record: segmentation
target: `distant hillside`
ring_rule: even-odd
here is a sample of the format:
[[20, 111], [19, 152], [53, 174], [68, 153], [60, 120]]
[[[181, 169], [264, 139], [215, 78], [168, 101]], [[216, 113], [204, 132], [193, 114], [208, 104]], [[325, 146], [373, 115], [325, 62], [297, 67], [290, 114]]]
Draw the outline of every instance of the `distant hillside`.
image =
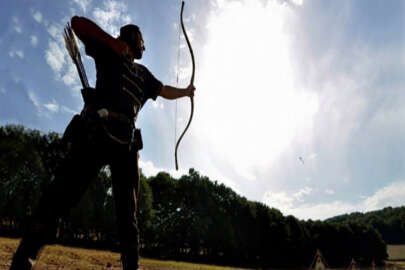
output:
[[397, 208], [388, 207], [381, 210], [362, 213], [357, 212], [338, 216], [328, 219], [327, 221], [340, 223], [349, 222], [357, 222], [372, 226], [381, 233], [382, 237], [387, 244], [405, 244], [405, 206], [401, 207], [395, 207]]

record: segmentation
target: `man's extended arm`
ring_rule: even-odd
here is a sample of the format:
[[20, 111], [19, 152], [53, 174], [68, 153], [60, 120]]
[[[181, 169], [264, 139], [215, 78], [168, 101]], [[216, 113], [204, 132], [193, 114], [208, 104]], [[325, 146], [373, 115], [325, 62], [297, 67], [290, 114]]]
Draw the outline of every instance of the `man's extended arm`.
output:
[[96, 24], [92, 21], [84, 17], [74, 16], [71, 20], [71, 25], [75, 33], [86, 46], [88, 42], [98, 42], [103, 43], [109, 47], [115, 52], [119, 55], [125, 53], [129, 53], [129, 47], [122, 41], [113, 37], [104, 31]]
[[179, 88], [167, 85], [164, 85], [161, 90], [159, 94], [159, 96], [161, 96], [167, 99], [175, 99], [188, 96], [191, 97], [195, 96], [194, 95], [195, 87], [192, 85], [190, 85], [186, 88]]

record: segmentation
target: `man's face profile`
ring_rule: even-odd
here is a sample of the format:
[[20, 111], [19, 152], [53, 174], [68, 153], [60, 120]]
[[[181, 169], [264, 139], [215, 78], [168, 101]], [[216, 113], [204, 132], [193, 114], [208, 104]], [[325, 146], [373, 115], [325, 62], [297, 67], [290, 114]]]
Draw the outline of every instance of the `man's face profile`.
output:
[[141, 33], [137, 31], [133, 31], [131, 34], [131, 38], [129, 46], [134, 54], [134, 58], [137, 59], [141, 59], [143, 54], [144, 49], [145, 51], [144, 41]]

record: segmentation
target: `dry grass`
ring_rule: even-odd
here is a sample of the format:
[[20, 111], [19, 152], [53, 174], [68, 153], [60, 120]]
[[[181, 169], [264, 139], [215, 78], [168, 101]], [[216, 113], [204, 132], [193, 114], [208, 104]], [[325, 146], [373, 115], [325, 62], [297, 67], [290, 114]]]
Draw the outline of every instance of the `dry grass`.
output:
[[[35, 266], [35, 270], [54, 270], [58, 269], [77, 270], [103, 269], [107, 270], [116, 269], [121, 269], [120, 256], [118, 253], [104, 251], [67, 247], [56, 245], [44, 247], [40, 259]], [[142, 270], [243, 270], [239, 268], [223, 267], [208, 265], [196, 264], [180, 262], [156, 260], [141, 258], [140, 264]], [[19, 242], [17, 239], [3, 238], [0, 237], [0, 270], [5, 270], [9, 268], [12, 256]], [[388, 250], [390, 261], [388, 261], [384, 269], [393, 270], [405, 269], [405, 261], [392, 261], [405, 259], [405, 245], [397, 246], [388, 245]]]
[[387, 261], [385, 266], [385, 270], [404, 270], [405, 268], [405, 261]]
[[[389, 256], [389, 260], [403, 260], [405, 261], [405, 245], [387, 245], [387, 249]], [[405, 266], [405, 262], [404, 263]]]
[[[79, 270], [121, 269], [120, 259], [120, 254], [111, 252], [78, 248], [67, 247], [56, 245], [48, 246], [43, 249], [39, 260], [35, 266], [35, 270], [54, 270], [58, 269]], [[223, 267], [207, 265], [180, 262], [156, 260], [141, 258], [140, 265], [142, 270], [243, 270], [239, 268]], [[20, 240], [5, 238], [0, 238], [0, 270], [8, 269], [10, 265], [11, 259], [14, 252]]]

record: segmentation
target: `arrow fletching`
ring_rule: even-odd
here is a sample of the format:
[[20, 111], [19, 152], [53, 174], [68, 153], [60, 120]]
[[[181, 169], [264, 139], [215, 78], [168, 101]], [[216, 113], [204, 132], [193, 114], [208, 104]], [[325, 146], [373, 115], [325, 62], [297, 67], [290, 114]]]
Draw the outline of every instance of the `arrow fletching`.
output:
[[77, 40], [73, 30], [69, 23], [68, 23], [64, 29], [64, 34], [63, 32], [65, 42], [65, 46], [70, 56], [78, 71], [79, 75], [83, 88], [88, 88], [89, 86], [86, 73], [83, 65], [82, 62], [79, 48], [77, 44]]

